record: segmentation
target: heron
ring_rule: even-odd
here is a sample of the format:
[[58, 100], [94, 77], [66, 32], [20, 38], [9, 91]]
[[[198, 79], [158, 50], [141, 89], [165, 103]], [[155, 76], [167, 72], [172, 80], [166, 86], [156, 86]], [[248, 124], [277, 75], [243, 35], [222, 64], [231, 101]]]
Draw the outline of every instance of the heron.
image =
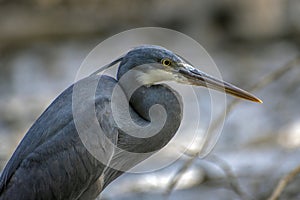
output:
[[[97, 198], [106, 187], [123, 173], [162, 149], [173, 137], [181, 124], [183, 107], [179, 93], [161, 81], [172, 81], [182, 84], [205, 87], [224, 92], [237, 97], [254, 102], [263, 103], [260, 99], [250, 93], [231, 84], [213, 77], [197, 69], [182, 57], [163, 47], [151, 45], [143, 45], [130, 50], [124, 55], [116, 59], [91, 75], [78, 81], [62, 92], [50, 105], [33, 124], [17, 147], [1, 174], [0, 181], [0, 200], [56, 199], [73, 200], [91, 200]], [[146, 127], [152, 120], [148, 110], [154, 105], [162, 105], [167, 115], [165, 121], [159, 132], [150, 137], [138, 137], [127, 133], [118, 126], [112, 114], [112, 95], [116, 85], [120, 85], [121, 90], [128, 98], [122, 104], [127, 105], [133, 122]], [[85, 116], [84, 110], [91, 105], [95, 107], [96, 122], [102, 129], [105, 135], [118, 151], [107, 150], [103, 143], [103, 138], [97, 138], [94, 142], [99, 150], [105, 156], [109, 157], [109, 164], [100, 161], [88, 151], [79, 136], [75, 123], [72, 107], [72, 94], [76, 83], [84, 86], [79, 94], [82, 102], [80, 113], [86, 127], [86, 132], [98, 135], [96, 131], [90, 128], [91, 119]], [[116, 77], [100, 74], [99, 71], [107, 69], [119, 64]], [[89, 88], [92, 84], [96, 84], [96, 89], [93, 98], [85, 98], [84, 88]], [[140, 153], [144, 156], [123, 157], [122, 150], [128, 152]], [[127, 82], [119, 81], [131, 70], [133, 75]], [[134, 92], [129, 91], [128, 83], [140, 85]], [[123, 170], [113, 167], [115, 165], [123, 166]]]

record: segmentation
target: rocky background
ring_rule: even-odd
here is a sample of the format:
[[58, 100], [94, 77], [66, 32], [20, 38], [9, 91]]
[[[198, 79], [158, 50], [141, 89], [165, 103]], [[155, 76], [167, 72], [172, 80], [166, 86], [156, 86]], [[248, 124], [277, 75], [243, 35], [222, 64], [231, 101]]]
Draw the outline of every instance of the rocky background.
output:
[[[73, 82], [78, 68], [85, 57], [96, 45], [108, 37], [125, 30], [138, 27], [151, 26], [170, 28], [186, 34], [193, 38], [206, 48], [218, 66], [224, 79], [246, 89], [254, 86], [255, 94], [263, 99], [264, 104], [259, 105], [241, 101], [229, 113], [221, 136], [214, 150], [204, 159], [198, 159], [194, 152], [184, 156], [171, 166], [156, 172], [141, 174], [126, 174], [109, 186], [104, 192], [100, 199], [126, 200], [131, 199], [169, 199], [173, 200], [186, 199], [269, 199], [280, 179], [292, 171], [290, 181], [284, 180], [287, 186], [278, 192], [279, 199], [300, 199], [300, 179], [299, 174], [300, 154], [300, 86], [299, 48], [300, 36], [300, 1], [296, 0], [212, 0], [167, 0], [163, 1], [155, 0], [146, 1], [132, 0], [115, 1], [101, 0], [30, 0], [26, 1], [12, 0], [0, 0], [0, 170], [4, 167], [17, 145], [31, 125], [56, 96]], [[233, 99], [228, 96], [229, 104]]]

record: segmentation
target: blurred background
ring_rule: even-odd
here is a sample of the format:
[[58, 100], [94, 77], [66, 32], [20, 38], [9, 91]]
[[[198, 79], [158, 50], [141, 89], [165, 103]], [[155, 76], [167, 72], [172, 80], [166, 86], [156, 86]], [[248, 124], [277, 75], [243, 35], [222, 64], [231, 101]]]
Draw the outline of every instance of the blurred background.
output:
[[[3, 168], [19, 142], [35, 120], [52, 101], [57, 96], [74, 81], [78, 68], [87, 54], [99, 43], [108, 37], [131, 28], [150, 26], [164, 27], [176, 30], [188, 35], [198, 41], [210, 54], [219, 68], [224, 79], [246, 89], [258, 84], [255, 94], [265, 102], [261, 105], [245, 102], [241, 102], [228, 114], [222, 134], [214, 150], [204, 159], [193, 159], [193, 153], [184, 156], [167, 168], [152, 173], [123, 175], [106, 189], [100, 199], [126, 200], [133, 199], [163, 199], [167, 197], [172, 200], [187, 199], [268, 199], [280, 179], [300, 164], [300, 111], [299, 107], [300, 97], [300, 63], [295, 59], [299, 54], [300, 32], [300, 0], [225, 0], [221, 1], [213, 0], [167, 0], [163, 1], [155, 0], [146, 1], [132, 0], [115, 1], [101, 0], [30, 0], [26, 1], [12, 0], [0, 0], [0, 169]], [[300, 199], [300, 176], [295, 176], [281, 194], [279, 199]], [[175, 184], [171, 184], [175, 174], [180, 175]], [[193, 160], [186, 170], [182, 170], [191, 159]], [[229, 104], [233, 99], [228, 97]], [[295, 61], [287, 65], [291, 61]]]

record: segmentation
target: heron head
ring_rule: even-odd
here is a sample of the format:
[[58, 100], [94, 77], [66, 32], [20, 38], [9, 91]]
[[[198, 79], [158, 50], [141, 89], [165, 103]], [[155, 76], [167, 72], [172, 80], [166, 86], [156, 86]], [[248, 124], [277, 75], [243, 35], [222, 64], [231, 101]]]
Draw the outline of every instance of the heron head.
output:
[[130, 70], [133, 70], [135, 78], [138, 82], [144, 85], [150, 86], [158, 83], [164, 81], [173, 81], [184, 84], [199, 86], [203, 86], [212, 89], [227, 93], [235, 96], [241, 98], [252, 101], [262, 103], [262, 101], [253, 95], [248, 92], [237, 87], [231, 84], [211, 76], [201, 71], [194, 67], [179, 56], [172, 52], [164, 48], [157, 46], [153, 46], [147, 45], [145, 46], [138, 47], [128, 52], [125, 56], [120, 59], [120, 65], [118, 70], [117, 77], [119, 79], [126, 73]]

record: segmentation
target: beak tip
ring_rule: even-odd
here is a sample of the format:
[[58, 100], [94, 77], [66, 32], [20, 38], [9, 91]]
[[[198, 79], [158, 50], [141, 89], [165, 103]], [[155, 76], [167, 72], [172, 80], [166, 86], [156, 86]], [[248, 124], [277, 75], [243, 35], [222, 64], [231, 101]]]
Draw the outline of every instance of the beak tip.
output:
[[264, 102], [260, 99], [254, 96], [254, 97], [251, 101], [261, 104]]
[[260, 99], [258, 99], [258, 103], [262, 104], [264, 102]]

